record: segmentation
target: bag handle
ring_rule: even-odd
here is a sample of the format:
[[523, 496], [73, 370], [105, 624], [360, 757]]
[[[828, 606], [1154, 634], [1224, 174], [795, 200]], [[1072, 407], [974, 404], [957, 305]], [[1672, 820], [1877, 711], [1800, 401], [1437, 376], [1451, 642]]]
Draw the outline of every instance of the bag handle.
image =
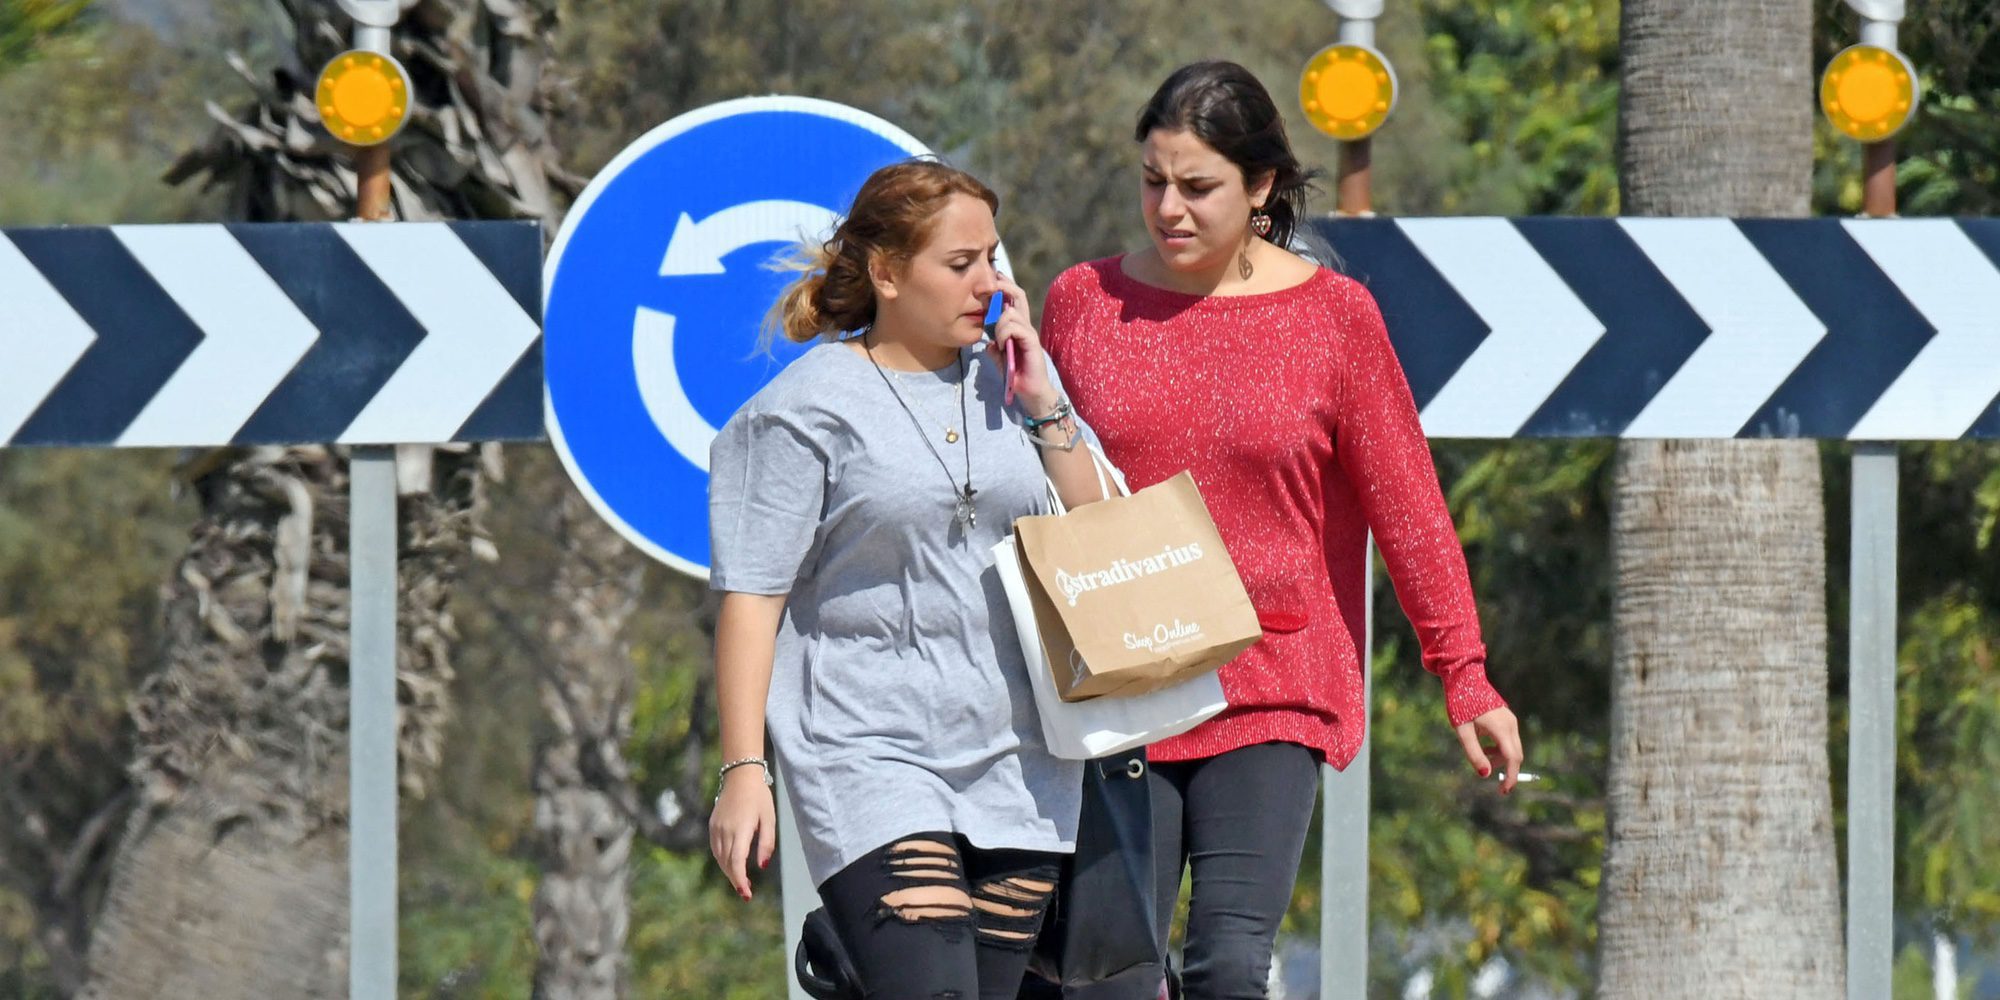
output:
[[[1079, 444], [1089, 451], [1097, 476], [1101, 497], [1108, 499], [1113, 496], [1130, 496], [1130, 490], [1122, 472], [1114, 467], [1094, 442], [1084, 441]], [[1045, 476], [1045, 487], [1052, 511], [1058, 516], [1066, 515], [1069, 511], [1063, 502], [1053, 481]]]

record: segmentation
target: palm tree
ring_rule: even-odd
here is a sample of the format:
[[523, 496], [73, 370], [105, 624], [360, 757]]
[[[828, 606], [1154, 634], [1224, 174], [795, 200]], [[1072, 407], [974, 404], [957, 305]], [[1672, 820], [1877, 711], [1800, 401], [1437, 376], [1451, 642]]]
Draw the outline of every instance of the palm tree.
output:
[[[1816, 445], [1809, 441], [1630, 441], [1620, 447], [1614, 502], [1615, 630], [1609, 843], [1600, 894], [1600, 996], [1662, 998], [1828, 998], [1844, 994], [1839, 878], [1834, 852], [1828, 753], [1824, 511]], [[1807, 213], [1811, 160], [1811, 0], [1626, 0], [1622, 14], [1621, 196], [1628, 215], [1799, 216]]]
[[536, 796], [535, 825], [544, 874], [533, 901], [533, 934], [540, 953], [533, 996], [540, 1000], [614, 1000], [626, 994], [626, 944], [629, 921], [629, 865], [636, 825], [619, 792], [633, 786], [623, 746], [631, 734], [635, 677], [625, 639], [627, 623], [640, 606], [643, 566], [630, 547], [564, 482], [555, 506], [556, 534], [565, 556], [556, 572], [549, 615], [543, 629], [546, 653], [540, 693], [554, 731], [537, 750], [534, 775]]
[[[131, 772], [141, 800], [119, 843], [106, 900], [91, 942], [87, 998], [332, 998], [346, 995], [347, 461], [338, 449], [312, 446], [211, 452], [191, 459], [183, 472], [202, 500], [202, 513], [168, 588], [163, 666], [140, 690]], [[402, 219], [506, 217], [554, 220], [558, 195], [581, 186], [559, 168], [541, 116], [555, 0], [421, 0], [405, 12], [394, 50], [411, 72], [418, 104], [395, 148], [394, 211]], [[453, 586], [471, 558], [494, 554], [481, 528], [487, 488], [499, 460], [495, 449], [403, 447], [398, 454], [400, 541], [398, 678], [400, 779], [404, 793], [420, 796], [440, 757], [450, 706]], [[352, 28], [332, 0], [280, 0], [294, 47], [266, 79], [233, 61], [255, 90], [255, 100], [231, 113], [210, 105], [220, 127], [168, 173], [170, 183], [199, 178], [228, 191], [235, 217], [255, 221], [344, 219], [351, 214], [356, 184], [345, 153], [320, 128], [310, 91], [315, 71], [342, 48]]]

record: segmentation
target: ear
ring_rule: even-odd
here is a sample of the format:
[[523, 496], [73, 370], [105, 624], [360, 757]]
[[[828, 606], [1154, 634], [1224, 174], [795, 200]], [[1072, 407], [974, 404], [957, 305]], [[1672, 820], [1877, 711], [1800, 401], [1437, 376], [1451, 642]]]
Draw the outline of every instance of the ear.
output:
[[880, 254], [871, 255], [868, 266], [868, 273], [878, 301], [892, 301], [897, 295], [895, 270], [886, 257]]
[[1270, 170], [1261, 175], [1250, 187], [1248, 192], [1250, 201], [1254, 209], [1263, 209], [1267, 207], [1275, 184], [1275, 170]]

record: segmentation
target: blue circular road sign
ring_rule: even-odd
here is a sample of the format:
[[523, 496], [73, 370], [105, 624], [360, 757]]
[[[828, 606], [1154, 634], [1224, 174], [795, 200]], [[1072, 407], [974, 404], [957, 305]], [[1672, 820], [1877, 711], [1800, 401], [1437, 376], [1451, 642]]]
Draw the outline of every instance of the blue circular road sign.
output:
[[832, 102], [794, 97], [756, 97], [728, 101], [688, 112], [650, 131], [619, 154], [592, 180], [564, 221], [544, 267], [544, 341], [548, 432], [569, 474], [601, 516], [641, 549], [675, 568], [706, 579], [708, 569], [707, 464], [709, 443], [734, 411], [805, 349], [779, 339], [768, 354], [757, 349], [762, 320], [790, 276], [764, 266], [793, 243], [824, 239], [870, 172], [928, 150], [906, 132], [868, 113]]

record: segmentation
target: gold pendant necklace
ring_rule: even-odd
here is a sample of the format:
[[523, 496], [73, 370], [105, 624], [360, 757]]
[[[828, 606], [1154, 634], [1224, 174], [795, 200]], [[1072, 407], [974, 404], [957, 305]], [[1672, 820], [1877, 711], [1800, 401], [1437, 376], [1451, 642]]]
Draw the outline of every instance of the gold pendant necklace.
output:
[[[956, 444], [960, 439], [960, 434], [954, 426], [946, 424], [942, 426], [944, 441], [948, 444]], [[888, 371], [889, 376], [898, 384], [904, 384], [903, 372]], [[960, 404], [962, 410], [964, 405], [964, 390], [963, 377], [961, 377], [958, 391]], [[874, 360], [871, 353], [870, 358]]]

